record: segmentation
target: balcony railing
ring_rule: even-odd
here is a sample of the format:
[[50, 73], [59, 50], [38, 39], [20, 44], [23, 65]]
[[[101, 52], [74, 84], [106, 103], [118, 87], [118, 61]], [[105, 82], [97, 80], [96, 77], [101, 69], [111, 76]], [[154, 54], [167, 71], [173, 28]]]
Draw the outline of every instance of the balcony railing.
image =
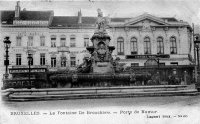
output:
[[57, 47], [58, 52], [69, 52], [69, 47], [67, 46], [61, 46]]

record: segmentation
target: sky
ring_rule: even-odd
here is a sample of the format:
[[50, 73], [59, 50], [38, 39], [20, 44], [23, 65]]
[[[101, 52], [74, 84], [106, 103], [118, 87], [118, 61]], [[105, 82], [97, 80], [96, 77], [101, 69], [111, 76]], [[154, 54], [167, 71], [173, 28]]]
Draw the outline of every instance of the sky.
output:
[[[162, 17], [174, 17], [178, 19], [179, 20], [183, 20], [189, 22], [190, 24], [194, 23], [196, 25], [200, 24], [200, 0], [114, 0], [67, 0], [63, 1], [59, 0], [21, 0], [20, 3], [21, 9], [26, 8], [26, 10], [54, 10], [54, 15], [57, 16], [73, 16], [77, 15], [77, 12], [81, 9], [83, 17], [84, 16], [97, 16], [97, 11], [95, 11], [99, 8], [103, 11], [104, 15], [104, 16], [117, 17], [128, 17], [130, 18], [135, 17], [142, 14], [146, 12], [155, 16]], [[0, 10], [14, 10], [16, 3], [16, 1], [9, 1], [11, 0], [3, 1], [0, 0]]]

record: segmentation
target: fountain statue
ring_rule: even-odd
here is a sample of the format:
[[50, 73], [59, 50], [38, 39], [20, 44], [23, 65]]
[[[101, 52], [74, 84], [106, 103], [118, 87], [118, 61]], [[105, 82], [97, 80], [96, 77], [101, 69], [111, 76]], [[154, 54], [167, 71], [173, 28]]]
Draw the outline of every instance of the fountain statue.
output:
[[97, 26], [95, 27], [97, 28], [96, 32], [105, 32], [106, 30], [106, 26], [108, 25], [109, 21], [108, 17], [103, 17], [103, 11], [102, 13], [101, 9], [97, 9], [98, 15], [98, 17], [96, 23]]

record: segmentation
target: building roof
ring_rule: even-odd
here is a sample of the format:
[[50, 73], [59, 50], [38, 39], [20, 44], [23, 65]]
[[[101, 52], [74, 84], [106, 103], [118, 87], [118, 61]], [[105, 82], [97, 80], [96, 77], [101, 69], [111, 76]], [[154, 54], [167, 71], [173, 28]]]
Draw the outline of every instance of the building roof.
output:
[[97, 17], [82, 17], [82, 23], [85, 24], [95, 24], [95, 23], [97, 19]]
[[178, 20], [176, 18], [172, 17], [164, 17], [160, 19], [167, 20], [169, 22], [178, 22]]
[[132, 18], [121, 18], [117, 17], [119, 18], [111, 18], [111, 22], [125, 22], [125, 20], [128, 20]]
[[[60, 27], [58, 26], [70, 27], [74, 27], [78, 26], [78, 16], [54, 16], [51, 24], [50, 27], [58, 27], [56, 26]], [[82, 17], [82, 21], [81, 25], [94, 25], [96, 21], [96, 17]]]
[[[81, 26], [78, 23], [78, 16], [54, 16], [51, 24], [50, 27], [60, 27], [58, 26], [72, 27]], [[85, 25], [90, 26], [94, 26], [95, 23], [97, 19], [97, 17], [89, 17], [85, 16], [87, 17], [82, 17], [82, 21], [81, 25], [84, 26], [84, 25], [87, 26]], [[111, 22], [126, 22], [124, 21], [131, 18], [111, 18]]]
[[20, 14], [20, 20], [35, 20], [48, 21], [49, 20], [51, 15], [53, 12], [54, 11], [21, 11]]
[[[132, 18], [122, 18], [118, 17], [116, 18], [111, 18], [111, 22], [125, 22], [125, 20], [128, 20]], [[178, 22], [178, 20], [176, 18], [172, 17], [161, 17], [161, 19], [166, 20], [169, 22]]]
[[6, 24], [13, 24], [13, 21], [15, 16], [15, 12], [13, 11], [1, 11], [1, 16], [0, 14], [1, 18], [1, 23]]
[[[96, 23], [97, 17], [92, 17], [82, 16], [82, 22], [80, 25], [78, 22], [78, 16], [55, 16], [53, 15], [53, 11], [29, 11], [23, 10], [25, 11], [20, 11], [20, 16], [18, 20], [35, 21], [49, 21], [49, 27], [56, 28], [61, 27], [59, 28], [74, 27], [94, 27], [95, 23]], [[115, 25], [120, 25], [124, 26], [124, 24], [131, 22], [129, 23], [133, 23], [131, 21], [139, 19], [143, 19], [140, 17], [145, 17], [143, 18], [150, 17], [148, 18], [152, 17], [153, 19], [157, 19], [159, 22], [166, 23], [173, 25], [188, 25], [188, 23], [187, 22], [179, 21], [176, 18], [172, 17], [161, 17], [161, 18], [153, 16], [149, 14], [145, 14], [132, 18], [124, 18], [118, 17], [110, 18], [111, 23]], [[15, 20], [15, 11], [1, 11], [1, 16], [0, 14], [1, 19], [1, 23], [7, 25], [11, 25], [13, 24], [13, 20]]]
[[[32, 20], [39, 21], [48, 21], [50, 18], [52, 14], [53, 16], [53, 11], [20, 11], [20, 15], [19, 20], [23, 20], [32, 21]], [[2, 24], [13, 24], [13, 20], [15, 19], [15, 11], [1, 11], [1, 20]]]

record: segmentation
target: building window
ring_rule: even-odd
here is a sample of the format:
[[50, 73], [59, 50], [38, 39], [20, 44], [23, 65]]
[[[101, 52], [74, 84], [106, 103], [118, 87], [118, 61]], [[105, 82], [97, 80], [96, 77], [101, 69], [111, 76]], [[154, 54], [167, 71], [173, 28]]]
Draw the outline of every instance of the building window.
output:
[[66, 57], [61, 57], [61, 67], [66, 67]]
[[117, 40], [117, 47], [118, 55], [124, 55], [124, 39], [121, 37], [120, 36]]
[[131, 63], [131, 67], [134, 67], [139, 66], [139, 63]]
[[51, 57], [51, 67], [56, 67], [56, 57]]
[[40, 46], [45, 46], [45, 36], [40, 36]]
[[21, 41], [22, 43], [22, 37], [21, 36], [17, 36], [16, 39], [16, 46], [21, 46], [22, 45]]
[[170, 39], [170, 53], [173, 54], [177, 54], [177, 48], [176, 39], [173, 35]]
[[66, 39], [65, 35], [62, 35], [60, 39], [60, 45], [61, 47], [65, 47], [66, 45]]
[[31, 57], [31, 60], [28, 60], [28, 65], [30, 62], [30, 65], [33, 65], [33, 54], [31, 54], [27, 55]]
[[16, 65], [21, 65], [21, 54], [16, 54]]
[[131, 47], [131, 54], [137, 54], [137, 40], [134, 36], [133, 39], [132, 37], [130, 43]]
[[157, 40], [157, 54], [164, 54], [164, 47], [163, 38], [162, 37], [158, 37]]
[[51, 37], [51, 47], [56, 47], [56, 36], [54, 35], [52, 36]]
[[145, 37], [144, 40], [144, 54], [151, 54], [151, 47], [150, 38], [149, 37]]
[[84, 47], [88, 47], [89, 45], [89, 37], [85, 37], [84, 40]]
[[28, 36], [28, 46], [33, 46], [33, 36]]
[[45, 53], [41, 53], [40, 56], [40, 65], [45, 65]]
[[76, 57], [70, 57], [71, 67], [75, 67], [76, 65]]
[[71, 35], [70, 38], [70, 47], [76, 47], [76, 39], [75, 35]]

